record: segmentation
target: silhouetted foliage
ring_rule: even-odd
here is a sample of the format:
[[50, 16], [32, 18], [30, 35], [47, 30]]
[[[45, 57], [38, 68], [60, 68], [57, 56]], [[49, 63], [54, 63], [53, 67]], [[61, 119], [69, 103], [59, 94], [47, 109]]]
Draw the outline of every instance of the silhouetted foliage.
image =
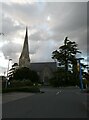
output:
[[10, 87], [18, 87], [16, 88], [21, 87], [28, 86], [32, 86], [34, 84], [29, 80], [25, 79], [23, 80], [11, 80], [10, 83]]
[[12, 66], [12, 68], [8, 71], [8, 75], [10, 81], [11, 80], [13, 79], [13, 75], [18, 67], [18, 63], [14, 63]]
[[[63, 77], [61, 72], [63, 71], [58, 71], [60, 75], [59, 79], [60, 78], [63, 78], [66, 84], [69, 83], [69, 84], [72, 83], [70, 84], [75, 83], [72, 81], [75, 81], [76, 84], [77, 78], [79, 81], [79, 73], [77, 69], [77, 60], [76, 55], [77, 53], [81, 53], [78, 49], [78, 44], [75, 44], [77, 43], [73, 41], [73, 42], [68, 39], [68, 38], [67, 36], [64, 40], [64, 45], [60, 46], [59, 49], [52, 52], [52, 59], [56, 60], [55, 59], [61, 64], [59, 65], [64, 65], [65, 67], [64, 68], [64, 72], [65, 76], [64, 74], [65, 77]], [[72, 69], [70, 73], [69, 68], [72, 67]]]
[[65, 69], [59, 68], [54, 74], [54, 78], [50, 79], [50, 85], [55, 86], [53, 87], [57, 87], [62, 86], [60, 87], [65, 86], [73, 86], [78, 85], [79, 87], [79, 79], [77, 78], [76, 80], [75, 77], [72, 75], [74, 74], [69, 71], [67, 72], [66, 73], [68, 77], [67, 81], [66, 78], [65, 73]]
[[85, 72], [84, 72], [83, 76], [89, 83], [89, 73]]
[[76, 56], [77, 53], [82, 53], [78, 50], [76, 42], [70, 42], [72, 41], [68, 40], [68, 37], [66, 37], [64, 41], [64, 45], [59, 47], [59, 50], [56, 50], [52, 52], [52, 57], [53, 59], [57, 59], [57, 61], [59, 61], [61, 65], [65, 65], [65, 71], [68, 71], [69, 62], [70, 63], [74, 65], [77, 63]]
[[12, 66], [12, 68], [15, 67], [19, 66], [18, 65], [18, 63], [14, 63]]
[[39, 81], [39, 77], [37, 73], [38, 72], [33, 71], [26, 67], [22, 67], [22, 68], [17, 69], [14, 74], [13, 77], [13, 79], [18, 80], [28, 79], [32, 82], [34, 83]]

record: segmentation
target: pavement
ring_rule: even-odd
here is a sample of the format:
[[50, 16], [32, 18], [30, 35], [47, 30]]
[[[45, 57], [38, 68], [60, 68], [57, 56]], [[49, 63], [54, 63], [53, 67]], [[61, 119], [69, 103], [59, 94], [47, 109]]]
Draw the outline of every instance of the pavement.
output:
[[84, 104], [83, 103], [87, 104], [87, 98], [86, 94], [81, 93], [79, 89], [71, 88], [56, 88], [58, 89], [52, 88], [40, 88], [42, 89], [40, 90], [45, 92], [43, 94], [39, 93], [35, 94], [27, 93], [12, 93], [4, 94], [3, 97], [3, 103], [2, 108], [3, 118], [87, 118], [87, 109], [86, 109]]
[[13, 101], [24, 98], [30, 96], [34, 95], [34, 93], [30, 93], [22, 92], [13, 92], [11, 93], [4, 93], [2, 96], [2, 104]]
[[8, 93], [0, 94], [0, 120], [2, 119], [2, 112], [3, 106], [2, 108], [3, 105], [1, 104], [3, 104], [14, 101], [19, 100], [26, 97], [34, 95], [34, 93], [30, 93], [18, 92], [11, 92], [13, 93]]
[[81, 93], [84, 94], [86, 97], [87, 95], [87, 102], [83, 102], [82, 104], [83, 104], [89, 115], [89, 93]]

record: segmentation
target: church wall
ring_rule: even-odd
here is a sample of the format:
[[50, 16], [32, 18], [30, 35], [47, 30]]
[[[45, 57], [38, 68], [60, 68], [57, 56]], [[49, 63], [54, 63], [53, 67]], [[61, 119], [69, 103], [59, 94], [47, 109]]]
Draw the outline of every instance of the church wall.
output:
[[44, 67], [42, 71], [40, 73], [40, 79], [43, 83], [48, 84], [49, 82], [49, 78], [50, 80], [53, 76], [53, 73], [51, 69], [48, 67]]

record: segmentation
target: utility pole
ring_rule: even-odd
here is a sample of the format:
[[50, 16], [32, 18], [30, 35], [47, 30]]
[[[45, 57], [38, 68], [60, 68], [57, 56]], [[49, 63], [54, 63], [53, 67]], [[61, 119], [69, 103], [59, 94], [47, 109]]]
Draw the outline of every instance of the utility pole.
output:
[[78, 68], [79, 74], [80, 84], [81, 92], [83, 90], [83, 86], [82, 75], [82, 69], [81, 62], [79, 62], [85, 58], [78, 58], [80, 59], [76, 59], [78, 60], [78, 65], [79, 63]]
[[57, 72], [56, 76], [56, 80], [58, 80], [58, 64], [56, 59], [54, 59], [54, 60], [56, 64], [56, 74]]
[[6, 83], [6, 87], [7, 89], [8, 81], [8, 74], [10, 61], [13, 59], [9, 59], [8, 62], [7, 74]]

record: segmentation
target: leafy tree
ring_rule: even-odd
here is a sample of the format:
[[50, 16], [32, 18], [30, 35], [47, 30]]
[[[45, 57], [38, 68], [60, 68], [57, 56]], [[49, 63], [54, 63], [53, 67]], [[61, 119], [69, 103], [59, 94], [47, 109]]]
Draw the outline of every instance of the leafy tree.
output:
[[75, 73], [79, 72], [77, 70], [77, 63], [76, 54], [78, 53], [82, 53], [78, 50], [77, 46], [79, 45], [75, 43], [77, 42], [73, 42], [68, 39], [68, 38], [67, 36], [64, 40], [64, 45], [60, 46], [59, 49], [52, 52], [52, 58], [57, 60], [60, 64], [65, 66], [65, 76], [67, 83], [68, 81], [69, 76], [67, 75], [69, 75], [68, 72], [69, 71], [68, 68], [69, 68], [71, 63], [72, 67], [73, 75], [76, 76], [77, 79], [77, 74]]
[[61, 68], [57, 68], [59, 69], [54, 73], [54, 78], [50, 79], [50, 85], [55, 86], [53, 87], [66, 86], [71, 86], [72, 85], [73, 86], [78, 85], [79, 87], [79, 79], [76, 79], [75, 81], [75, 77], [74, 77], [72, 72], [71, 74], [71, 71], [66, 72], [66, 73], [68, 77], [67, 81], [66, 78], [65, 73], [65, 69]]
[[15, 69], [18, 65], [18, 63], [14, 63], [12, 66], [13, 69], [15, 66]]
[[39, 77], [37, 73], [38, 72], [33, 71], [26, 67], [21, 67], [23, 68], [18, 68], [15, 72], [13, 78], [13, 79], [18, 80], [28, 79], [32, 82], [34, 83], [39, 81]]
[[83, 72], [83, 77], [85, 81], [85, 82], [89, 87], [89, 73], [87, 72]]
[[8, 75], [10, 81], [13, 77], [13, 75], [18, 67], [18, 63], [15, 63], [11, 66], [13, 67], [9, 70]]

